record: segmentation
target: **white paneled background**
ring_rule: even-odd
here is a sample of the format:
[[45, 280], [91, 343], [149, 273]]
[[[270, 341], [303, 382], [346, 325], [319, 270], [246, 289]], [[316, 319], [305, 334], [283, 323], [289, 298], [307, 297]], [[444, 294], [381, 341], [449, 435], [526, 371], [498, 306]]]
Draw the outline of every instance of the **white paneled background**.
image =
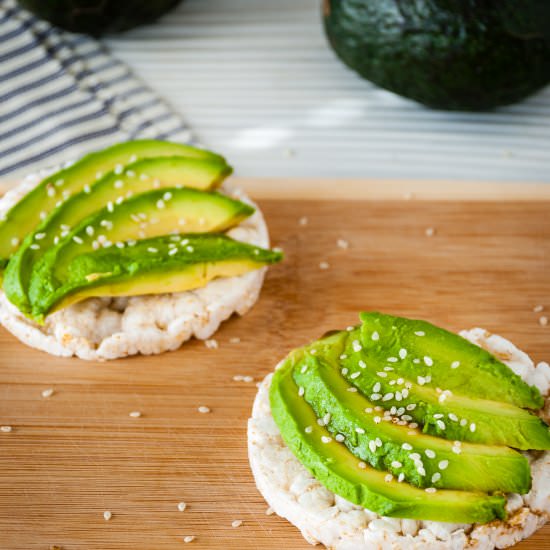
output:
[[491, 113], [457, 113], [432, 111], [372, 86], [340, 63], [327, 45], [321, 23], [319, 0], [186, 0], [158, 23], [105, 40], [113, 53], [134, 68], [137, 74], [181, 112], [204, 144], [225, 154], [241, 176], [363, 177], [550, 182], [550, 87], [520, 104]]

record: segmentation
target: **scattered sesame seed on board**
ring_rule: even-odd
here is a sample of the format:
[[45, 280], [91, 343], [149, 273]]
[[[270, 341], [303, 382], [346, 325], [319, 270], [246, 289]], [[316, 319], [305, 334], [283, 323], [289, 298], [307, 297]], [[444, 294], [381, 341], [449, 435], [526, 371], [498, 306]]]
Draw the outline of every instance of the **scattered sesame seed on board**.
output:
[[425, 233], [427, 237], [431, 237], [435, 235], [435, 228], [431, 227], [427, 227], [429, 228], [426, 228]]
[[533, 308], [533, 312], [538, 313], [542, 312], [544, 310], [544, 306], [540, 304], [539, 305], [535, 305]]
[[189, 543], [193, 542], [196, 538], [196, 537], [192, 535], [188, 535], [183, 538], [184, 543]]
[[137, 418], [141, 417], [141, 412], [139, 411], [131, 411], [129, 414], [129, 416], [133, 418]]
[[238, 337], [233, 337], [229, 339], [229, 342], [232, 344], [237, 344], [241, 342], [241, 339]]
[[12, 426], [6, 425], [2, 426], [0, 426], [0, 431], [4, 433], [8, 433], [12, 432]]
[[51, 397], [54, 393], [54, 392], [53, 388], [49, 388], [42, 391], [41, 394], [43, 398], [47, 398]]
[[182, 501], [178, 503], [177, 508], [179, 512], [183, 512], [186, 510], [187, 506], [188, 505], [184, 502]]
[[346, 240], [341, 238], [337, 240], [337, 246], [342, 249], [344, 249], [344, 250], [349, 248], [349, 242]]
[[109, 521], [112, 517], [112, 512], [107, 510], [108, 511], [104, 511], [103, 516], [105, 521]]
[[199, 406], [198, 408], [198, 412], [203, 414], [210, 413], [211, 411], [211, 409], [209, 407], [205, 406]]
[[219, 346], [217, 340], [213, 339], [208, 339], [204, 341], [205, 345], [208, 349], [218, 349]]
[[539, 324], [544, 327], [548, 325], [548, 317], [544, 316], [541, 316], [539, 319]]
[[330, 268], [330, 264], [329, 263], [325, 261], [321, 261], [319, 264], [319, 268], [322, 270], [328, 270]]
[[270, 516], [274, 514], [276, 512], [270, 507], [268, 507], [265, 512], [265, 515]]
[[299, 223], [300, 226], [306, 226], [308, 223], [308, 218], [305, 216], [304, 216], [300, 218], [298, 223]]
[[241, 520], [236, 520], [232, 521], [231, 525], [233, 528], [237, 528], [243, 525], [243, 521]]

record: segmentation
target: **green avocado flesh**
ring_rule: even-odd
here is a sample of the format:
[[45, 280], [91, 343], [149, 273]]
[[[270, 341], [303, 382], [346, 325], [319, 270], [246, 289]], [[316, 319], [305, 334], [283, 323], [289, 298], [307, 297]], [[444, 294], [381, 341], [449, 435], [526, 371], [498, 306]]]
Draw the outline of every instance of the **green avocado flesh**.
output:
[[280, 261], [282, 257], [280, 253], [246, 244], [219, 234], [188, 234], [165, 236], [125, 243], [121, 248], [114, 246], [103, 248], [73, 257], [64, 269], [64, 278], [56, 289], [36, 302], [36, 311], [45, 313], [51, 309], [56, 310], [89, 297], [104, 296], [126, 296], [178, 292], [201, 287], [214, 278], [235, 276]]
[[395, 479], [393, 475], [369, 466], [352, 454], [346, 446], [336, 441], [328, 430], [317, 423], [318, 419], [313, 410], [299, 394], [299, 389], [292, 378], [292, 370], [284, 366], [275, 373], [271, 386], [270, 399], [273, 416], [281, 431], [284, 441], [299, 460], [326, 488], [352, 502], [384, 516], [461, 523], [485, 523], [497, 518], [505, 518], [505, 498], [497, 495], [493, 496], [478, 492], [441, 490], [431, 493]]
[[[531, 485], [530, 467], [526, 458], [511, 447], [525, 450], [550, 449], [549, 427], [531, 412], [512, 403], [520, 402], [527, 408], [536, 408], [542, 399], [537, 390], [526, 384], [487, 352], [461, 338], [427, 323], [375, 313], [363, 313], [362, 326], [331, 334], [310, 345], [292, 352], [273, 377], [270, 393], [272, 412], [284, 440], [300, 461], [329, 489], [350, 501], [383, 515], [419, 519], [458, 522], [485, 522], [505, 515], [501, 493], [528, 493]], [[479, 374], [495, 393], [482, 392], [477, 380]]]
[[[71, 196], [59, 206], [26, 237], [10, 261], [4, 275], [4, 285], [8, 298], [23, 312], [31, 311], [28, 296], [28, 286], [33, 266], [37, 263], [44, 253], [70, 232], [82, 219], [110, 204], [117, 207], [126, 204], [140, 194], [155, 188], [189, 187], [200, 189], [210, 189], [218, 185], [231, 172], [231, 168], [224, 162], [217, 159], [204, 159], [166, 156], [141, 159], [127, 165], [120, 174], [120, 169], [110, 172], [90, 185], [85, 186], [83, 190]], [[186, 232], [201, 230], [182, 226], [177, 223], [167, 233], [177, 226]]]
[[253, 213], [254, 209], [246, 204], [215, 192], [208, 192], [185, 188], [171, 188], [154, 190], [134, 196], [119, 204], [99, 210], [83, 220], [61, 240], [47, 251], [34, 267], [30, 280], [29, 295], [33, 316], [39, 318], [48, 312], [57, 300], [57, 289], [64, 284], [73, 259], [94, 250], [113, 247], [118, 250], [123, 250], [125, 242], [167, 235], [181, 228], [193, 233], [221, 232], [239, 223]]
[[89, 154], [74, 164], [47, 177], [11, 209], [0, 222], [0, 270], [4, 269], [9, 259], [26, 236], [33, 231], [48, 214], [71, 195], [79, 192], [111, 170], [122, 173], [126, 165], [142, 158], [169, 156], [182, 156], [208, 160], [217, 163], [225, 164], [223, 157], [210, 152], [187, 145], [153, 140], [138, 140], [115, 145], [107, 149]]

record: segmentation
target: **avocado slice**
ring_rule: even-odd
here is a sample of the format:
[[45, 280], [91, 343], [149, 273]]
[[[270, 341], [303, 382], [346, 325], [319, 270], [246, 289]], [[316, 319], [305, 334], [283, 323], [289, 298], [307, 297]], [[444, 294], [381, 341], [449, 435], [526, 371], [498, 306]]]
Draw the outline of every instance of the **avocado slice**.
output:
[[492, 445], [504, 445], [523, 450], [550, 450], [550, 434], [548, 426], [535, 414], [505, 402], [470, 397], [466, 395], [444, 392], [425, 383], [430, 381], [430, 375], [418, 375], [413, 382], [396, 370], [396, 363], [375, 361], [363, 348], [357, 352], [357, 345], [361, 340], [361, 328], [356, 328], [350, 331], [337, 332], [316, 342], [309, 347], [335, 368], [340, 369], [347, 381], [370, 399], [376, 405], [381, 405], [390, 410], [399, 411], [400, 423], [414, 427], [422, 426], [423, 432], [448, 439]]
[[109, 172], [104, 176], [70, 197], [61, 204], [24, 239], [23, 243], [11, 259], [5, 272], [4, 286], [9, 299], [24, 313], [31, 311], [27, 293], [32, 266], [39, 260], [46, 250], [50, 249], [84, 218], [111, 203], [116, 206], [137, 194], [155, 188], [182, 186], [204, 189], [209, 189], [218, 185], [232, 171], [228, 165], [218, 159], [164, 156], [141, 159], [127, 165], [121, 174], [119, 168]]
[[300, 395], [301, 391], [293, 379], [293, 371], [287, 362], [273, 374], [270, 392], [271, 411], [286, 444], [306, 468], [329, 490], [356, 504], [384, 516], [437, 521], [467, 523], [485, 523], [497, 518], [503, 519], [506, 515], [504, 497], [477, 492], [429, 489], [430, 493], [404, 482], [397, 481], [393, 475], [373, 468], [357, 458], [324, 427], [319, 425], [314, 411]]
[[52, 293], [38, 298], [33, 310], [37, 318], [90, 297], [105, 296], [127, 296], [179, 292], [202, 287], [214, 278], [236, 276], [282, 260], [281, 253], [246, 244], [219, 234], [186, 234], [157, 237], [138, 241], [127, 241], [119, 246], [111, 246], [82, 254], [71, 258], [64, 268], [64, 276], [60, 286], [54, 289]]
[[379, 366], [391, 366], [395, 371], [414, 381], [419, 376], [431, 376], [431, 385], [455, 393], [483, 399], [506, 402], [518, 407], [536, 409], [543, 407], [544, 400], [536, 387], [528, 385], [505, 365], [485, 350], [469, 342], [460, 336], [421, 320], [412, 320], [374, 312], [364, 312], [359, 315], [362, 322], [361, 329], [360, 346], [370, 362]]
[[[75, 257], [100, 248], [113, 246], [122, 247], [126, 241], [160, 236], [178, 232], [178, 229], [199, 233], [223, 231], [239, 223], [255, 211], [252, 207], [242, 202], [216, 192], [207, 192], [189, 188], [169, 188], [155, 190], [133, 196], [120, 204], [112, 205], [95, 212], [83, 220], [71, 231], [46, 252], [34, 267], [30, 277], [29, 298], [34, 310], [37, 303], [47, 303], [48, 299], [65, 280], [67, 268]], [[9, 279], [5, 280], [7, 299], [11, 299]]]
[[138, 140], [118, 144], [106, 149], [89, 154], [70, 166], [59, 171], [46, 178], [9, 210], [0, 222], [0, 272], [4, 269], [9, 259], [27, 234], [31, 233], [52, 210], [69, 196], [82, 190], [104, 174], [113, 170], [122, 173], [126, 164], [142, 158], [167, 156], [183, 156], [208, 160], [219, 163], [225, 164], [224, 158], [209, 151], [187, 145], [154, 140]]
[[295, 355], [292, 367], [294, 381], [298, 387], [304, 388], [304, 398], [331, 433], [342, 441], [353, 455], [379, 470], [386, 470], [397, 478], [422, 488], [431, 487], [472, 491], [492, 492], [497, 491], [525, 494], [530, 490], [531, 482], [529, 462], [521, 454], [506, 447], [466, 444], [460, 446], [460, 454], [455, 454], [455, 444], [448, 440], [423, 434], [418, 430], [397, 423], [401, 418], [396, 414], [382, 413], [382, 408], [369, 400], [359, 392], [349, 392], [350, 385], [340, 372], [317, 356], [306, 353]]

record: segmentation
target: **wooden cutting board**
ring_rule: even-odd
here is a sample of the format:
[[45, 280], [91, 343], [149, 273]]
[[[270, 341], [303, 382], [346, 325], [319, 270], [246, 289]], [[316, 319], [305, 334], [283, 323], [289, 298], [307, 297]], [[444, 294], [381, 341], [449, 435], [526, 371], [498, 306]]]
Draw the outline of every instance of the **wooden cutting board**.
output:
[[[56, 545], [65, 550], [179, 549], [185, 535], [195, 535], [194, 548], [302, 549], [309, 548], [296, 529], [280, 518], [265, 515], [267, 506], [256, 490], [246, 459], [246, 424], [256, 389], [254, 383], [234, 382], [233, 375], [248, 375], [259, 381], [287, 351], [324, 333], [356, 322], [358, 310], [374, 309], [412, 317], [422, 317], [454, 330], [477, 325], [506, 336], [538, 361], [550, 359], [550, 326], [541, 326], [533, 307], [540, 304], [550, 311], [550, 186], [501, 186], [497, 196], [493, 187], [480, 185], [452, 186], [365, 182], [320, 182], [315, 192], [297, 182], [280, 181], [265, 187], [257, 182], [243, 182], [260, 197], [275, 243], [286, 251], [286, 261], [269, 272], [259, 303], [243, 318], [232, 318], [215, 336], [220, 348], [208, 350], [202, 342], [192, 341], [178, 351], [155, 357], [140, 357], [106, 363], [93, 363], [53, 357], [26, 347], [0, 328], [0, 425], [13, 425], [12, 433], [0, 433], [0, 549], [5, 550], [40, 550]], [[517, 548], [537, 550], [550, 549], [550, 528], [545, 528]], [[212, 408], [208, 415], [196, 411], [201, 404]], [[337, 246], [338, 238], [350, 242], [347, 250]], [[53, 387], [54, 395], [45, 399], [40, 392]], [[179, 501], [188, 503], [185, 513], [176, 508]], [[113, 512], [110, 522], [102, 519], [105, 510]], [[244, 525], [232, 529], [231, 522], [241, 519]], [[130, 411], [141, 411], [141, 418], [130, 418]], [[320, 262], [328, 262], [330, 269], [320, 270]], [[412, 188], [413, 200], [402, 199]], [[299, 219], [305, 216], [309, 223], [300, 226]], [[434, 236], [426, 236], [426, 228], [434, 229]], [[317, 193], [323, 200], [308, 198]]]

